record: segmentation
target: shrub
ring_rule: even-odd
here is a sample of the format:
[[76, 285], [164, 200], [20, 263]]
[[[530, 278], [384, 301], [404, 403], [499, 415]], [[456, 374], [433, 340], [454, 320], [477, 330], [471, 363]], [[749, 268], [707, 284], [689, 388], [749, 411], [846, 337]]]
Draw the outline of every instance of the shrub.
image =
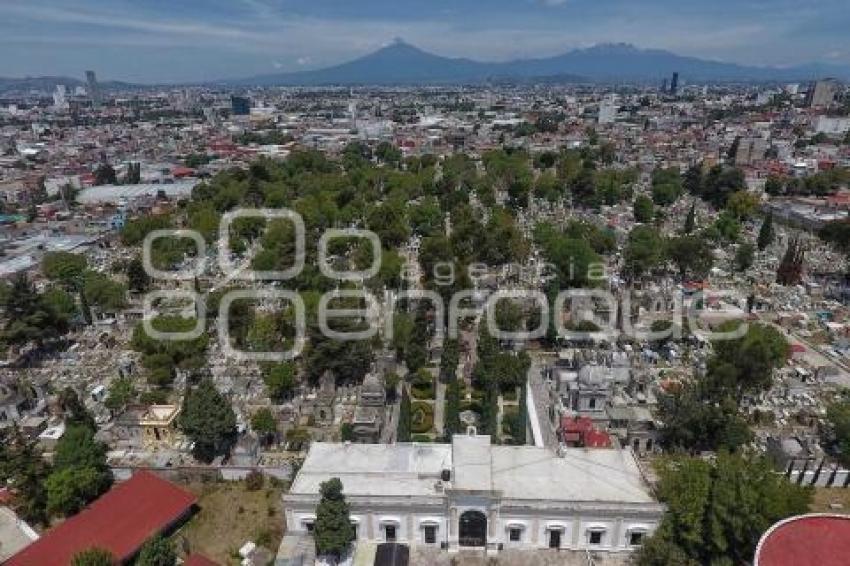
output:
[[411, 419], [411, 432], [415, 434], [423, 434], [431, 431], [434, 423], [434, 412], [433, 408], [430, 404], [422, 402], [416, 402], [412, 404]]
[[423, 400], [429, 400], [434, 399], [434, 395], [435, 391], [432, 383], [424, 384], [415, 383], [410, 387], [412, 396], [416, 399]]
[[264, 477], [262, 473], [258, 471], [254, 470], [249, 473], [245, 478], [246, 488], [247, 491], [257, 491], [263, 488], [264, 482]]

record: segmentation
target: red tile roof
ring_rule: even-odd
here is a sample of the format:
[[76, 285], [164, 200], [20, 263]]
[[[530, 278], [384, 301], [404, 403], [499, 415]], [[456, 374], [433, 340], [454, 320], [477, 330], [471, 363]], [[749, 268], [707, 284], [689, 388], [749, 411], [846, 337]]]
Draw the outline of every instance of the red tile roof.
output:
[[850, 556], [850, 516], [817, 514], [809, 514], [787, 519], [778, 523], [765, 532], [758, 545], [754, 560], [754, 566], [845, 566]]
[[593, 424], [591, 419], [587, 417], [578, 417], [564, 416], [561, 423], [562, 429], [565, 433], [583, 433], [593, 429]]
[[189, 492], [149, 472], [141, 471], [135, 473], [130, 479], [117, 485], [85, 509], [49, 531], [41, 538], [12, 557], [4, 566], [67, 566], [77, 552], [95, 547], [107, 550], [118, 560], [127, 560], [137, 552], [147, 539], [165, 530], [186, 514], [196, 502], [196, 497]]
[[612, 447], [612, 442], [610, 436], [605, 432], [593, 429], [595, 430], [590, 430], [584, 433], [584, 446], [588, 448], [608, 448]]

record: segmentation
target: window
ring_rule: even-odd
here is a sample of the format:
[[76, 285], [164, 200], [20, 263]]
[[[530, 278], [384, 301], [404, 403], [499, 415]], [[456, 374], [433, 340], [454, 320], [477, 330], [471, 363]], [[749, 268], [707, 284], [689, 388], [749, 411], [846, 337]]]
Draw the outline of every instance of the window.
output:
[[434, 525], [424, 525], [424, 539], [426, 544], [435, 544], [436, 542], [437, 527]]
[[602, 539], [604, 532], [603, 530], [593, 530], [589, 532], [589, 544], [594, 545], [599, 545], [602, 543]]
[[588, 402], [588, 408], [591, 409], [595, 409], [596, 407], [596, 399], [594, 398], [590, 398]]
[[385, 525], [385, 542], [396, 542], [396, 527], [393, 525]]
[[645, 535], [645, 533], [641, 531], [634, 531], [629, 534], [629, 542], [630, 546], [641, 546]]
[[520, 542], [522, 539], [522, 529], [517, 527], [513, 527], [509, 529], [509, 540], [512, 542]]
[[312, 533], [314, 530], [314, 522], [312, 521], [308, 521], [303, 524], [305, 528], [308, 533]]
[[354, 538], [355, 540], [358, 539], [358, 524], [353, 522], [351, 524], [353, 532]]
[[634, 439], [633, 442], [633, 450], [635, 453], [639, 452], [640, 442], [639, 444], [639, 439]]

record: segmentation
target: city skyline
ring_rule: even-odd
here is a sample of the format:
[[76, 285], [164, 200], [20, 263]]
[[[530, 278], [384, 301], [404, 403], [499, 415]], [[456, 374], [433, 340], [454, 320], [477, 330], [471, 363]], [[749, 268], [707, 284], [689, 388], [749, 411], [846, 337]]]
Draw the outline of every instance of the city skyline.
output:
[[850, 42], [843, 33], [850, 21], [850, 12], [839, 0], [817, 0], [805, 6], [786, 1], [729, 3], [728, 8], [656, 0], [639, 4], [616, 0], [602, 4], [579, 0], [528, 0], [521, 2], [494, 1], [489, 3], [436, 1], [425, 4], [409, 0], [352, 5], [340, 1], [306, 2], [299, 0], [244, 0], [234, 3], [189, 1], [176, 6], [153, 0], [132, 3], [91, 0], [22, 2], [13, 0], [0, 4], [0, 44], [6, 56], [0, 62], [0, 76], [81, 75], [83, 69], [94, 68], [100, 77], [137, 82], [209, 81], [263, 74], [322, 68], [365, 55], [400, 38], [437, 55], [495, 61], [549, 56], [600, 43], [625, 42], [644, 48], [666, 49], [678, 54], [747, 65], [788, 66], [814, 62], [850, 65]]

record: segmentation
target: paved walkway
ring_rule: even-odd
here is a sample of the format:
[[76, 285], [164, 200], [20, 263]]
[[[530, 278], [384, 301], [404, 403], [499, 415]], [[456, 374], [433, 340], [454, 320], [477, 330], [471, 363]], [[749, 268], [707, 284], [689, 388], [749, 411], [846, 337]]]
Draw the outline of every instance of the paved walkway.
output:
[[434, 425], [436, 432], [439, 436], [442, 436], [444, 432], [444, 423], [446, 384], [442, 383], [437, 378], [436, 383], [436, 395], [434, 417]]
[[[531, 363], [528, 374], [528, 391], [533, 402], [528, 405], [529, 418], [536, 418], [541, 439], [535, 438], [535, 444], [542, 440], [543, 446], [553, 449], [557, 447], [557, 439], [549, 418], [550, 398], [550, 389], [543, 379], [542, 373], [545, 361], [532, 354]], [[532, 424], [532, 430], [536, 437], [538, 433]]]
[[24, 522], [19, 519], [14, 512], [5, 507], [0, 507], [0, 563], [9, 558], [33, 542], [38, 539], [38, 535]]
[[385, 421], [385, 426], [381, 433], [381, 444], [390, 444], [395, 442], [397, 431], [398, 410], [399, 404], [398, 395], [397, 400], [392, 404], [387, 406], [388, 415]]

